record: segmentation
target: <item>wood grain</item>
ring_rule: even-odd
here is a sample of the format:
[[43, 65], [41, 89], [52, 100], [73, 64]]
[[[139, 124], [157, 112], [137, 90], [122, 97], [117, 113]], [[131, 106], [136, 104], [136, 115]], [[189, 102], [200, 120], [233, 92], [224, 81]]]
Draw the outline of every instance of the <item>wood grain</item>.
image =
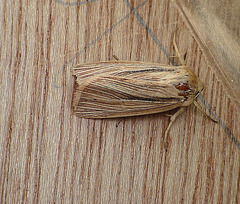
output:
[[[208, 57], [193, 37], [189, 28], [175, 6], [174, 1], [139, 1], [135, 0], [127, 1], [93, 1], [78, 3], [71, 1], [3, 1], [0, 5], [1, 32], [0, 77], [1, 112], [0, 117], [0, 203], [174, 203], [240, 203], [240, 151], [234, 142], [228, 137], [227, 129], [240, 141], [240, 119], [238, 106], [232, 99], [221, 75], [214, 68], [208, 66]], [[204, 98], [223, 122], [219, 125], [214, 123], [205, 117], [192, 106], [176, 121], [170, 132], [168, 151], [164, 149], [163, 136], [169, 121], [168, 117], [162, 114], [126, 118], [121, 121], [117, 119], [106, 119], [98, 120], [77, 118], [71, 109], [74, 79], [69, 69], [77, 63], [113, 60], [113, 54], [124, 60], [144, 61], [171, 64], [168, 56], [175, 55], [172, 40], [177, 28], [177, 45], [185, 56], [187, 64], [205, 83]]]
[[231, 101], [235, 103], [240, 110], [240, 70], [239, 66], [240, 46], [240, 39], [239, 35], [240, 31], [240, 27], [237, 22], [240, 17], [240, 5], [238, 0], [234, 0], [230, 3], [224, 4], [217, 1], [192, 1], [182, 0], [180, 1], [175, 1], [176, 5], [186, 22], [188, 27], [190, 28], [202, 50], [208, 59], [208, 64], [218, 75], [221, 80], [221, 82], [228, 91], [229, 97], [231, 97]]

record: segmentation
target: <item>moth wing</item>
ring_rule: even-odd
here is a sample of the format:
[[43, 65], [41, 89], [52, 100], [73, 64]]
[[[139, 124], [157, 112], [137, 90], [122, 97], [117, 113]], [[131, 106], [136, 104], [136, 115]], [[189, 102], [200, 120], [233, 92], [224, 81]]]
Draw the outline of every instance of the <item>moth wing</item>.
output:
[[80, 65], [72, 69], [74, 75], [77, 77], [75, 90], [73, 98], [73, 105], [74, 111], [78, 116], [88, 118], [106, 118], [123, 117], [141, 115], [163, 112], [179, 107], [184, 100], [184, 97], [179, 95], [179, 90], [170, 83], [176, 73], [174, 73], [176, 69], [169, 66], [163, 66], [158, 64], [150, 63], [149, 64], [138, 62], [123, 62], [116, 61], [112, 62], [93, 63]]

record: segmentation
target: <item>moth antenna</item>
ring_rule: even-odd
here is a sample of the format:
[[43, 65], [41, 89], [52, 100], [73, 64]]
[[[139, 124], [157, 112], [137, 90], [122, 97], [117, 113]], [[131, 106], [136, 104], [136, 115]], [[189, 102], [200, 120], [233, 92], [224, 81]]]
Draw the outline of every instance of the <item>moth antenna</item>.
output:
[[213, 118], [204, 111], [200, 105], [196, 100], [194, 100], [194, 104], [197, 108], [198, 109], [208, 118], [217, 123], [219, 122]]
[[168, 135], [170, 129], [177, 117], [183, 113], [186, 108], [187, 107], [181, 107], [175, 114], [171, 116], [169, 125], [168, 126], [165, 132], [164, 143], [165, 149], [167, 149], [168, 145], [167, 139]]
[[177, 57], [178, 57], [180, 61], [182, 66], [186, 66], [186, 63], [184, 59], [180, 53], [176, 43], [176, 35], [174, 32], [173, 40], [173, 44], [176, 51]]

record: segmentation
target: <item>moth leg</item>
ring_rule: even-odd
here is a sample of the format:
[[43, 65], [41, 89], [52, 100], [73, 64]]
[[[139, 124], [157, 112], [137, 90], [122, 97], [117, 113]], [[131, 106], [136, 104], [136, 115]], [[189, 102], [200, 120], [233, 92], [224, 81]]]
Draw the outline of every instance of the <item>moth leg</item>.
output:
[[115, 58], [115, 60], [119, 61], [119, 58], [117, 56], [113, 54], [113, 58]]
[[119, 118], [117, 123], [116, 126], [117, 128], [119, 125], [123, 120], [123, 118]]
[[170, 114], [163, 114], [168, 117], [172, 117], [172, 115]]
[[176, 41], [176, 36], [174, 32], [173, 43], [174, 47], [178, 58], [179, 58], [180, 61], [182, 66], [186, 66], [186, 63], [184, 59], [181, 55], [177, 46]]
[[177, 57], [178, 59], [178, 56], [172, 55], [167, 58], [170, 58], [168, 59]]
[[194, 100], [194, 104], [206, 117], [212, 120], [217, 123], [219, 122], [213, 118], [204, 111], [200, 105], [196, 100]]
[[169, 125], [168, 126], [165, 132], [164, 143], [166, 150], [168, 145], [167, 140], [168, 134], [170, 129], [177, 117], [183, 113], [186, 108], [186, 106], [185, 108], [184, 106], [180, 108], [175, 114], [171, 116]]

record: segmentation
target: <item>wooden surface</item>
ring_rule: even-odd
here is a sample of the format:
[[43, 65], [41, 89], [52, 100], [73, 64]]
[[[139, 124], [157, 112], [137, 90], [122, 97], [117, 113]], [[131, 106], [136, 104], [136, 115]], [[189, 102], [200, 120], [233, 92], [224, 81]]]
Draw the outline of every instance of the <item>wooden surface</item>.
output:
[[232, 102], [234, 102], [240, 111], [240, 62], [239, 58], [240, 54], [240, 24], [238, 23], [240, 18], [240, 1], [236, 0], [223, 2], [216, 1], [198, 0], [193, 1], [183, 0], [175, 0], [175, 4], [194, 36], [204, 54], [208, 59], [208, 65], [216, 72], [221, 80], [222, 85], [227, 89]]
[[[93, 1], [89, 3], [76, 4], [72, 1], [24, 1], [3, 1], [0, 5], [1, 33], [0, 77], [1, 82], [0, 147], [0, 203], [174, 203], [240, 203], [240, 149], [228, 136], [233, 136], [240, 141], [240, 122], [239, 107], [233, 100], [222, 74], [213, 66], [209, 66], [207, 54], [201, 50], [180, 10], [175, 7], [174, 1], [161, 0], [143, 1]], [[112, 60], [115, 54], [119, 59], [157, 62], [170, 65], [167, 55], [174, 55], [172, 40], [177, 29], [177, 43], [188, 64], [205, 84], [201, 103], [204, 108], [203, 99], [209, 104], [220, 119], [220, 124], [216, 124], [205, 117], [192, 106], [178, 119], [170, 130], [168, 151], [164, 150], [163, 137], [170, 118], [161, 114], [128, 118], [122, 120], [116, 119], [95, 120], [78, 118], [73, 114], [71, 107], [74, 79], [70, 72], [70, 67], [77, 63]]]

